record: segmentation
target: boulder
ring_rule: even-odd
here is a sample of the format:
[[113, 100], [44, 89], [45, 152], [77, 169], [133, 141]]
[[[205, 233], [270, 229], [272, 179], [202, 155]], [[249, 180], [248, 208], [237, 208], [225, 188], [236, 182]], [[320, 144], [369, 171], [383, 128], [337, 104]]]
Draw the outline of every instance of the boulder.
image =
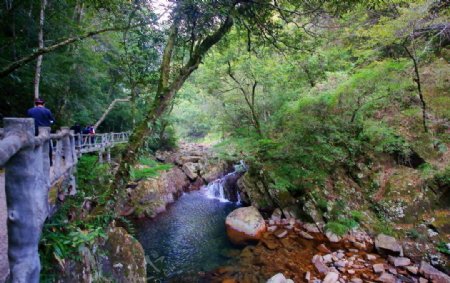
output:
[[278, 273], [269, 279], [266, 283], [294, 283], [294, 281], [285, 277], [282, 273]]
[[429, 264], [422, 260], [419, 271], [423, 276], [424, 277], [428, 279], [434, 283], [446, 283], [450, 282], [450, 276], [438, 270]]
[[182, 168], [183, 172], [187, 175], [190, 180], [194, 181], [198, 176], [198, 169], [196, 163], [188, 162], [184, 164], [183, 164]]
[[384, 254], [391, 254], [403, 256], [403, 252], [402, 247], [394, 237], [388, 236], [383, 234], [379, 234], [375, 239], [375, 247], [379, 253]]
[[259, 212], [255, 207], [251, 206], [249, 207], [245, 207], [239, 208], [231, 212], [226, 218], [225, 222], [227, 230], [227, 234], [229, 238], [234, 244], [239, 245], [244, 245], [248, 243], [253, 241], [257, 241], [261, 239], [262, 235], [266, 230], [266, 224], [263, 218]]

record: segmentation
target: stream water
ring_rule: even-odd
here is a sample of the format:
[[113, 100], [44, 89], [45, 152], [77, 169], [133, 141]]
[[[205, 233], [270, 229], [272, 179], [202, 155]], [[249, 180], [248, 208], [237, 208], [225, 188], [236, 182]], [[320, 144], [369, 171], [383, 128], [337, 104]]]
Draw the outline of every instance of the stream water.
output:
[[166, 211], [152, 219], [147, 219], [137, 223], [137, 238], [143, 246], [147, 257], [148, 282], [195, 282], [201, 272], [206, 272], [223, 265], [228, 261], [235, 248], [229, 241], [226, 234], [225, 219], [230, 212], [239, 206], [239, 202], [232, 202], [224, 199], [223, 184], [227, 184], [228, 174], [224, 180], [220, 179], [214, 182], [198, 191], [183, 194], [176, 202], [168, 207]]

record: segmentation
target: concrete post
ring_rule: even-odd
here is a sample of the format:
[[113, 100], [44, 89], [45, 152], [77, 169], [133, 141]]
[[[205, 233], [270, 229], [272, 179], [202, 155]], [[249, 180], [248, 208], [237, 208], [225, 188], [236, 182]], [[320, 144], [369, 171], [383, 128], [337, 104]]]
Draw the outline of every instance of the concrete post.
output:
[[9, 271], [8, 250], [8, 241], [7, 218], [7, 210], [5, 190], [5, 178], [3, 169], [0, 169], [0, 282], [4, 283], [9, 275]]
[[103, 152], [104, 151], [100, 150], [98, 152], [98, 159], [99, 163], [103, 163]]
[[70, 139], [70, 129], [67, 127], [62, 127], [61, 130], [62, 134], [64, 134], [64, 135], [61, 140], [62, 146], [62, 152], [64, 157], [65, 165], [63, 171], [65, 171], [73, 165], [72, 149]]
[[107, 163], [110, 164], [111, 162], [111, 147], [107, 147], [106, 151], [106, 155]]
[[[10, 275], [11, 282], [29, 283], [39, 282], [40, 264], [38, 252], [38, 245], [44, 221], [48, 214], [47, 198], [48, 184], [44, 175], [48, 175], [44, 168], [47, 165], [44, 159], [48, 160], [48, 147], [42, 146], [35, 146], [31, 144], [22, 149], [11, 158], [5, 165], [5, 182], [8, 210], [8, 226]], [[5, 135], [16, 133], [22, 134], [27, 141], [34, 141], [34, 120], [29, 118], [4, 118], [5, 131]]]

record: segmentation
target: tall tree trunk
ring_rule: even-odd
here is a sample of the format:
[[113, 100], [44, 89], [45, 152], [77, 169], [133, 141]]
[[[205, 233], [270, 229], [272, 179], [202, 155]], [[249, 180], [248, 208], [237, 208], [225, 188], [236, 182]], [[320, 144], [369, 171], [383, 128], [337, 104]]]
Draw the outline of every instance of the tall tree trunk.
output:
[[421, 82], [418, 64], [417, 59], [415, 55], [415, 50], [413, 50], [413, 53], [409, 50], [405, 43], [403, 47], [410, 58], [412, 60], [414, 68], [414, 72], [415, 76], [414, 80], [417, 86], [418, 95], [421, 102], [422, 116], [422, 121], [424, 132], [428, 132], [428, 129], [426, 121], [426, 114], [427, 108], [422, 91]]
[[[44, 33], [45, 11], [47, 0], [41, 0], [41, 4], [39, 22], [38, 44], [39, 49], [45, 48], [44, 47], [44, 38], [43, 40]], [[42, 65], [43, 55], [38, 55], [37, 59], [34, 82], [34, 97], [35, 99], [39, 98], [39, 90], [41, 74], [41, 69]]]
[[124, 188], [129, 179], [132, 165], [134, 165], [138, 157], [139, 150], [144, 143], [146, 137], [151, 135], [154, 131], [156, 122], [166, 110], [173, 98], [193, 71], [197, 69], [203, 58], [210, 48], [222, 39], [229, 31], [233, 24], [232, 18], [227, 18], [217, 30], [203, 39], [196, 47], [186, 64], [177, 73], [173, 80], [169, 85], [169, 80], [171, 73], [171, 59], [178, 32], [176, 19], [171, 29], [164, 51], [160, 69], [160, 77], [157, 91], [152, 104], [143, 120], [134, 130], [131, 136], [127, 147], [122, 154], [122, 158], [118, 169], [116, 172], [113, 184], [111, 186], [111, 193], [114, 198], [115, 203], [111, 203], [116, 212], [120, 209], [121, 202], [123, 201], [125, 192]]

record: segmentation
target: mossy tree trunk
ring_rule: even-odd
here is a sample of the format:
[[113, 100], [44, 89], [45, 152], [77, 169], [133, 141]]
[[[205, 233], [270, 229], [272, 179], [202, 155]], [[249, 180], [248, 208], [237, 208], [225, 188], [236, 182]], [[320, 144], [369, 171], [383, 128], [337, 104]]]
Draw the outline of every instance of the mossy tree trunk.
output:
[[[121, 161], [118, 169], [115, 175], [111, 190], [112, 195], [115, 201], [114, 205], [117, 211], [124, 197], [126, 184], [129, 180], [131, 167], [135, 164], [138, 157], [139, 149], [143, 146], [145, 138], [152, 134], [155, 128], [156, 121], [160, 118], [170, 104], [175, 95], [195, 69], [196, 70], [209, 49], [217, 43], [224, 36], [228, 33], [233, 24], [232, 17], [227, 17], [217, 30], [203, 39], [194, 49], [185, 65], [178, 71], [176, 75], [171, 73], [171, 60], [178, 34], [177, 21], [175, 20], [171, 28], [167, 42], [164, 51], [160, 69], [160, 77], [157, 91], [152, 103], [143, 120], [134, 130], [131, 136], [127, 147], [123, 152]], [[175, 77], [172, 82], [168, 82], [171, 77]]]

